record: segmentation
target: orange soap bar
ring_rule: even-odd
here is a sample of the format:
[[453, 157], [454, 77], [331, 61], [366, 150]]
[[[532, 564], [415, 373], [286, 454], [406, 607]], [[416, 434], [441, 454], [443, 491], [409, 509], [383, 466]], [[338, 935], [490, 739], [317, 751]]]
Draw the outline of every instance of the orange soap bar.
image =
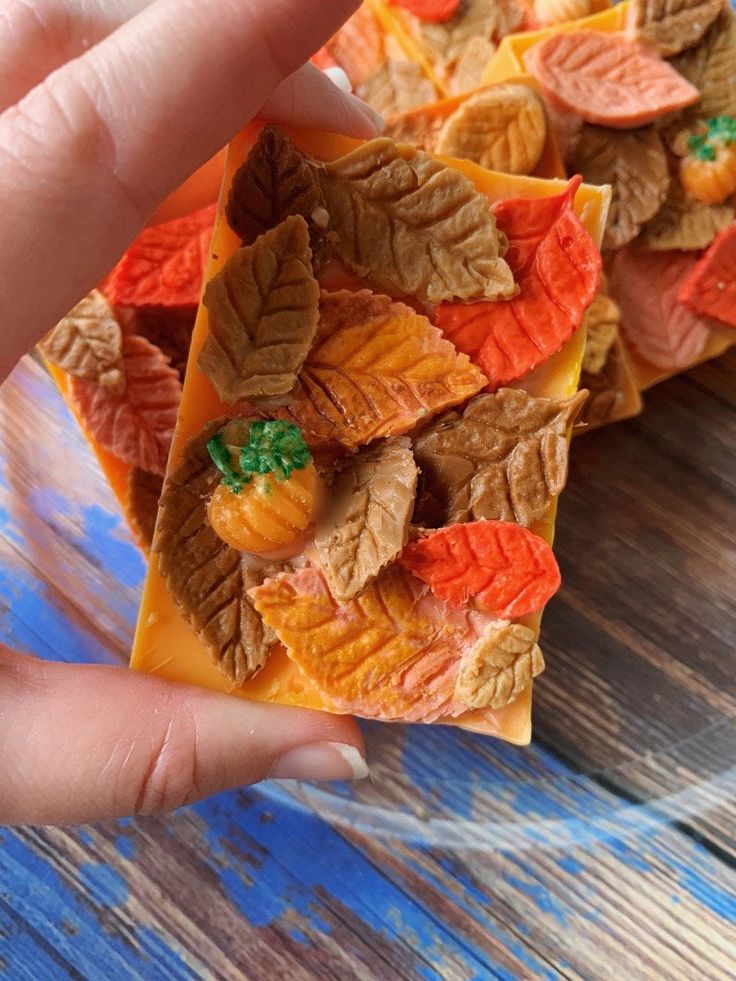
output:
[[[272, 652], [264, 668], [236, 689], [217, 668], [178, 610], [159, 571], [159, 557], [152, 554], [130, 666], [174, 680], [192, 683], [251, 699], [337, 711], [341, 708], [322, 693], [315, 682], [308, 679], [280, 646]], [[194, 332], [182, 402], [169, 467], [177, 467], [187, 444], [210, 420], [233, 413], [219, 401], [213, 387], [198, 367], [197, 358], [209, 331], [209, 312], [201, 305]], [[500, 709], [467, 710], [449, 722], [469, 730], [491, 734], [517, 744], [527, 744], [531, 731], [531, 692], [527, 690], [515, 701]], [[451, 166], [462, 172], [491, 203], [518, 198], [541, 198], [560, 195], [566, 183], [493, 173], [466, 162], [450, 161]], [[585, 340], [582, 329], [554, 357], [519, 385], [532, 394], [559, 397], [571, 396], [577, 389]], [[299, 151], [325, 163], [343, 157], [360, 145], [355, 140], [289, 128], [286, 133]], [[574, 209], [597, 244], [601, 242], [610, 197], [607, 190], [583, 185], [575, 193]], [[224, 207], [228, 195], [223, 194], [206, 277], [211, 280], [241, 244], [225, 220]], [[234, 175], [251, 151], [262, 126], [254, 122], [231, 144], [224, 185], [227, 193]], [[551, 542], [554, 520], [554, 505], [544, 519], [534, 525], [533, 531]], [[536, 614], [526, 620], [534, 629], [540, 620]]]

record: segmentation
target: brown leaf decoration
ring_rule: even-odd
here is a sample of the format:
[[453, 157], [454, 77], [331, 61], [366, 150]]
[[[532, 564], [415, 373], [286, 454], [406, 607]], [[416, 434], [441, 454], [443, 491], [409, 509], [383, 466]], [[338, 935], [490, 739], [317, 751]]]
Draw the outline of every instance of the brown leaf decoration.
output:
[[411, 308], [366, 290], [355, 293], [346, 291], [321, 294], [319, 335], [302, 371], [294, 392], [286, 407], [277, 409], [272, 414], [298, 424], [312, 449], [337, 444], [352, 450], [380, 437], [403, 435], [420, 421], [467, 400], [487, 384], [487, 378], [464, 355], [458, 354], [437, 328]]
[[143, 337], [160, 349], [179, 375], [182, 383], [185, 375], [192, 335], [197, 313], [196, 307], [182, 307], [146, 306], [134, 308], [124, 308], [117, 311], [123, 330]]
[[592, 184], [610, 184], [612, 188], [612, 200], [603, 243], [607, 249], [617, 249], [633, 240], [639, 233], [642, 227], [656, 215], [667, 196], [670, 180], [666, 151], [659, 135], [652, 125], [634, 130], [619, 130], [585, 124], [581, 131], [571, 157], [572, 168]]
[[313, 341], [318, 321], [319, 288], [312, 271], [308, 229], [303, 216], [291, 216], [276, 228], [263, 234], [253, 245], [239, 249], [208, 284], [204, 294], [204, 303], [209, 311], [209, 332], [198, 358], [198, 367], [212, 383], [222, 401], [230, 405], [242, 399], [272, 398], [287, 395], [292, 389]]
[[126, 385], [122, 395], [84, 379], [73, 378], [70, 390], [72, 401], [92, 438], [121, 461], [162, 476], [165, 472], [182, 392], [179, 378], [161, 351], [142, 337], [130, 334], [123, 337], [123, 351]]
[[122, 349], [122, 330], [111, 307], [101, 292], [94, 290], [50, 331], [40, 343], [40, 349], [47, 360], [73, 377], [83, 379], [120, 395], [125, 389], [125, 374]]
[[544, 516], [553, 500], [563, 489], [567, 479], [568, 431], [585, 401], [586, 393], [581, 391], [569, 399], [535, 398], [521, 390], [501, 389], [496, 394], [478, 396], [461, 412], [449, 412], [433, 423], [414, 442], [414, 455], [421, 474], [415, 523], [428, 527], [485, 519], [516, 522], [527, 527]]
[[727, 8], [722, 10], [715, 22], [711, 25], [700, 43], [672, 59], [672, 66], [701, 92], [701, 100], [681, 116], [684, 124], [688, 125], [695, 121], [722, 115], [736, 116], [736, 73], [733, 68], [736, 63], [736, 18], [731, 10]]
[[580, 383], [581, 387], [587, 389], [589, 393], [578, 418], [579, 424], [589, 429], [607, 424], [615, 419], [625, 394], [624, 389], [627, 378], [623, 343], [618, 335], [609, 349], [603, 368], [595, 373], [582, 371]]
[[492, 41], [485, 37], [477, 36], [470, 39], [455, 63], [453, 72], [449, 81], [451, 92], [459, 94], [474, 90], [481, 85], [484, 73], [496, 49]]
[[329, 219], [322, 194], [310, 164], [294, 146], [282, 130], [274, 126], [263, 128], [247, 159], [234, 176], [227, 203], [227, 220], [231, 227], [247, 245], [253, 244], [259, 236], [281, 224], [287, 217], [301, 215], [308, 224], [314, 265], [317, 270], [329, 261], [333, 251], [334, 235], [328, 231]]
[[545, 668], [544, 660], [534, 631], [518, 623], [490, 623], [480, 640], [463, 656], [455, 689], [455, 699], [473, 709], [500, 708], [514, 701]]
[[675, 55], [698, 43], [724, 7], [724, 0], [632, 0], [628, 10], [627, 31], [631, 37], [665, 57]]
[[408, 439], [400, 439], [363, 450], [350, 460], [330, 491], [330, 506], [325, 524], [318, 530], [315, 541], [318, 556], [333, 597], [343, 602], [353, 599], [386, 566], [397, 558], [406, 544], [413, 507], [418, 473]]
[[618, 335], [621, 316], [617, 304], [607, 296], [599, 293], [594, 300], [586, 315], [586, 345], [583, 363], [583, 370], [592, 375], [596, 375], [602, 371], [607, 361], [609, 352]]
[[434, 84], [424, 74], [420, 65], [404, 58], [387, 57], [357, 88], [356, 93], [369, 105], [384, 116], [389, 116], [419, 105], [433, 102], [437, 96]]
[[491, 86], [468, 98], [446, 122], [438, 138], [435, 150], [441, 154], [470, 160], [486, 168], [513, 174], [532, 174], [543, 152], [546, 136], [546, 121], [542, 103], [527, 85], [506, 84]]
[[496, 299], [514, 295], [516, 288], [511, 271], [501, 255], [503, 243], [487, 200], [461, 173], [408, 146], [400, 149], [390, 139], [380, 138], [364, 144], [347, 156], [325, 166], [319, 173], [333, 227], [339, 236], [338, 254], [358, 275], [365, 276], [384, 289], [431, 302], [455, 299]]
[[220, 473], [212, 462], [206, 447], [207, 442], [228, 420], [220, 419], [212, 422], [186, 446], [180, 460], [167, 477], [161, 501], [159, 523], [155, 543], [159, 570], [176, 605], [207, 650], [212, 660], [229, 680], [238, 686], [255, 674], [265, 663], [269, 650], [263, 624], [246, 591], [260, 584], [263, 576], [246, 568], [240, 553], [224, 543], [213, 531], [207, 519], [207, 502], [220, 481]]
[[644, 249], [657, 252], [677, 250], [686, 251], [705, 249], [712, 242], [716, 235], [734, 220], [734, 209], [730, 204], [716, 205], [708, 205], [686, 195], [679, 180], [673, 180], [666, 200], [652, 221], [646, 225], [639, 241]]
[[137, 538], [144, 548], [150, 549], [153, 540], [158, 507], [163, 487], [163, 478], [159, 475], [153, 474], [136, 467], [131, 470], [128, 480], [128, 516], [132, 525]]

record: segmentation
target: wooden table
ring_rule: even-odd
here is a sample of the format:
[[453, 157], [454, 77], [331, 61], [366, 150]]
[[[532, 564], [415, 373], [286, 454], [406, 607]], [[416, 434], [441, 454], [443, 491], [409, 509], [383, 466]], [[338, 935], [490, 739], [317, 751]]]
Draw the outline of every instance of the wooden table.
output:
[[[536, 689], [536, 743], [527, 751], [439, 728], [368, 727], [375, 781], [356, 788], [289, 788], [284, 784], [231, 793], [173, 815], [73, 830], [0, 830], [0, 974], [15, 979], [229, 978], [274, 979], [514, 978], [677, 979], [733, 978], [736, 973], [736, 658], [736, 352], [650, 392], [643, 418], [575, 441], [571, 482], [561, 510], [558, 545], [567, 584], [545, 619], [544, 642], [549, 668]], [[0, 640], [43, 657], [123, 663], [129, 648], [144, 567], [94, 463], [42, 368], [26, 359], [0, 396]]]

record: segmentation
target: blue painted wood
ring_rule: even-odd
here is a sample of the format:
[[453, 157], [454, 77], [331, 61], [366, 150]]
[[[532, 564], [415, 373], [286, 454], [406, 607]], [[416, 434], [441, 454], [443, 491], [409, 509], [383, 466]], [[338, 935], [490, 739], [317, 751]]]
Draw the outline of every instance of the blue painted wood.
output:
[[[736, 916], [736, 874], [708, 847], [671, 824], [733, 799], [733, 786], [715, 776], [705, 785], [685, 783], [685, 795], [653, 792], [650, 807], [634, 805], [540, 744], [525, 751], [446, 729], [367, 726], [368, 745], [376, 762], [374, 784], [298, 790], [275, 785], [222, 795], [172, 816], [132, 820], [92, 828], [0, 830], [0, 974], [14, 978], [324, 978], [730, 977]], [[0, 640], [47, 658], [123, 663], [132, 634], [143, 565], [93, 459], [42, 369], [27, 360], [0, 395]], [[32, 455], [20, 452], [36, 432], [53, 433]]]

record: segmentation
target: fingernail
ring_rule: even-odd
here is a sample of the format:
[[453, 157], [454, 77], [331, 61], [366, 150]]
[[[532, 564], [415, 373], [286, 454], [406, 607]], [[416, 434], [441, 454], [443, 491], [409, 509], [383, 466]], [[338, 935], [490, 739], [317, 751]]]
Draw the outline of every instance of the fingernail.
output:
[[352, 94], [352, 88], [350, 80], [346, 72], [340, 66], [332, 66], [324, 69], [325, 73], [338, 88], [346, 94]]
[[364, 113], [375, 126], [378, 133], [382, 133], [385, 128], [385, 121], [382, 115], [367, 104], [363, 103], [363, 109]]
[[360, 780], [369, 776], [369, 769], [364, 758], [355, 746], [335, 742], [321, 742], [293, 748], [277, 759], [269, 774], [269, 778], [320, 781], [347, 780]]

